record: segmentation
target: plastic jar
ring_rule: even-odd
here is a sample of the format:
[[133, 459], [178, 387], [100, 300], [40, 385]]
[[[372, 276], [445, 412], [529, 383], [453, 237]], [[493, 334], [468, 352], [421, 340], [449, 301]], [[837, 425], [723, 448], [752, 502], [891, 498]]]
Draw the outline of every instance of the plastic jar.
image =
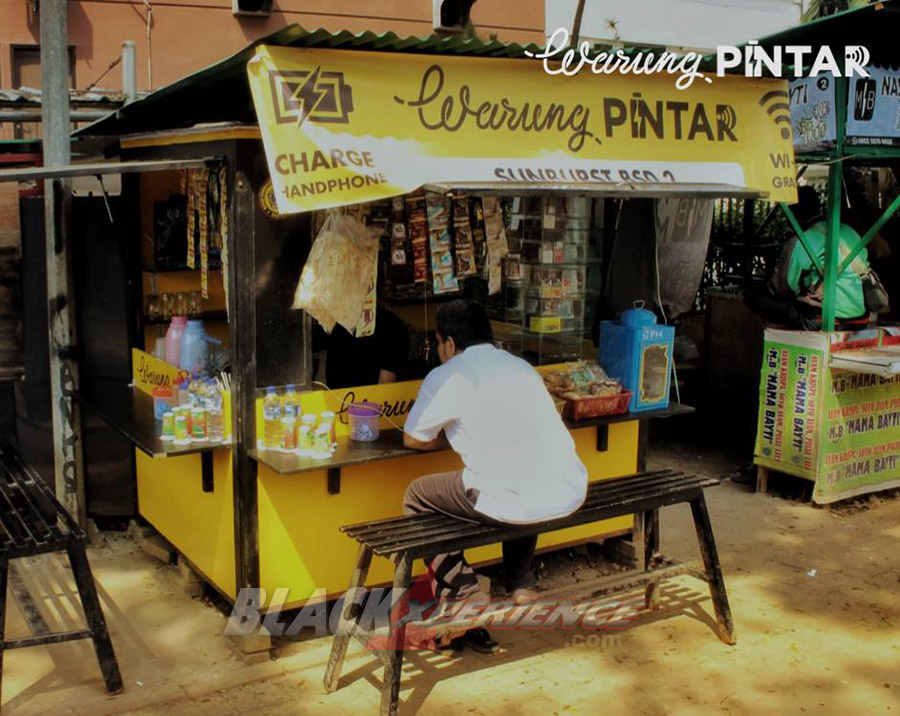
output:
[[379, 407], [373, 404], [365, 402], [349, 404], [348, 410], [350, 433], [350, 439], [359, 442], [369, 442], [377, 440], [381, 434], [379, 424], [381, 413]]
[[176, 407], [176, 403], [173, 391], [171, 387], [163, 386], [157, 386], [152, 390], [153, 400], [153, 407], [155, 420], [162, 420], [164, 414], [168, 411]]

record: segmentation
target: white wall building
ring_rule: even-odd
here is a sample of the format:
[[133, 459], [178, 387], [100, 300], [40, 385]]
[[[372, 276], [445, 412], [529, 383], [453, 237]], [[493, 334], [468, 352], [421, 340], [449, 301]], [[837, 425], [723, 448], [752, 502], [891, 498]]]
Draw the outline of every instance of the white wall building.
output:
[[[581, 29], [581, 39], [605, 43], [620, 42], [626, 44], [656, 45], [673, 48], [712, 50], [718, 45], [735, 45], [783, 30], [799, 23], [802, 11], [801, 0], [586, 0]], [[572, 28], [577, 0], [545, 0], [545, 29], [548, 36], [559, 27]]]

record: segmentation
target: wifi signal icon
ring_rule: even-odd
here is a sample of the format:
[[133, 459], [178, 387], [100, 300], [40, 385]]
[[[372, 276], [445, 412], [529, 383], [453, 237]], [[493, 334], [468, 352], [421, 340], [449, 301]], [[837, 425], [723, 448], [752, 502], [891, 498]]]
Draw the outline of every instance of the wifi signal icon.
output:
[[717, 120], [720, 126], [723, 126], [730, 130], [736, 126], [737, 118], [735, 111], [730, 105], [718, 105]]
[[776, 125], [781, 124], [786, 124], [781, 129], [781, 135], [783, 139], [789, 139], [791, 136], [791, 130], [790, 107], [788, 103], [789, 97], [788, 93], [784, 91], [771, 91], [763, 95], [759, 101], [759, 105], [766, 108], [768, 114]]
[[870, 58], [870, 54], [867, 48], [863, 46], [847, 46], [845, 49], [845, 58], [855, 63], [861, 67], [865, 67], [869, 62]]

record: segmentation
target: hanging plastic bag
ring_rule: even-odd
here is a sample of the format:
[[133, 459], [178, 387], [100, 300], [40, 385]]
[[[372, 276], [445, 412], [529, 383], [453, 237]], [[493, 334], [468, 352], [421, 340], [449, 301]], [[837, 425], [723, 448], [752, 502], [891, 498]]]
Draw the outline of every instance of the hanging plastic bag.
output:
[[353, 333], [361, 318], [365, 302], [370, 286], [370, 279], [377, 264], [378, 241], [362, 223], [350, 217], [330, 211], [316, 237], [302, 272], [294, 297], [293, 308], [306, 310], [329, 334], [336, 323]]

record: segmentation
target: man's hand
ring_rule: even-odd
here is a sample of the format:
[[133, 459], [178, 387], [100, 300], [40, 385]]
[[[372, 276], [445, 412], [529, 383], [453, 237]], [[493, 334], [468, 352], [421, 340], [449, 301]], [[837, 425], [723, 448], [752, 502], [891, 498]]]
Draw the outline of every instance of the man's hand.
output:
[[404, 432], [403, 437], [403, 443], [405, 447], [422, 451], [435, 451], [450, 448], [449, 443], [443, 430], [442, 430], [435, 439], [428, 441], [421, 441]]

